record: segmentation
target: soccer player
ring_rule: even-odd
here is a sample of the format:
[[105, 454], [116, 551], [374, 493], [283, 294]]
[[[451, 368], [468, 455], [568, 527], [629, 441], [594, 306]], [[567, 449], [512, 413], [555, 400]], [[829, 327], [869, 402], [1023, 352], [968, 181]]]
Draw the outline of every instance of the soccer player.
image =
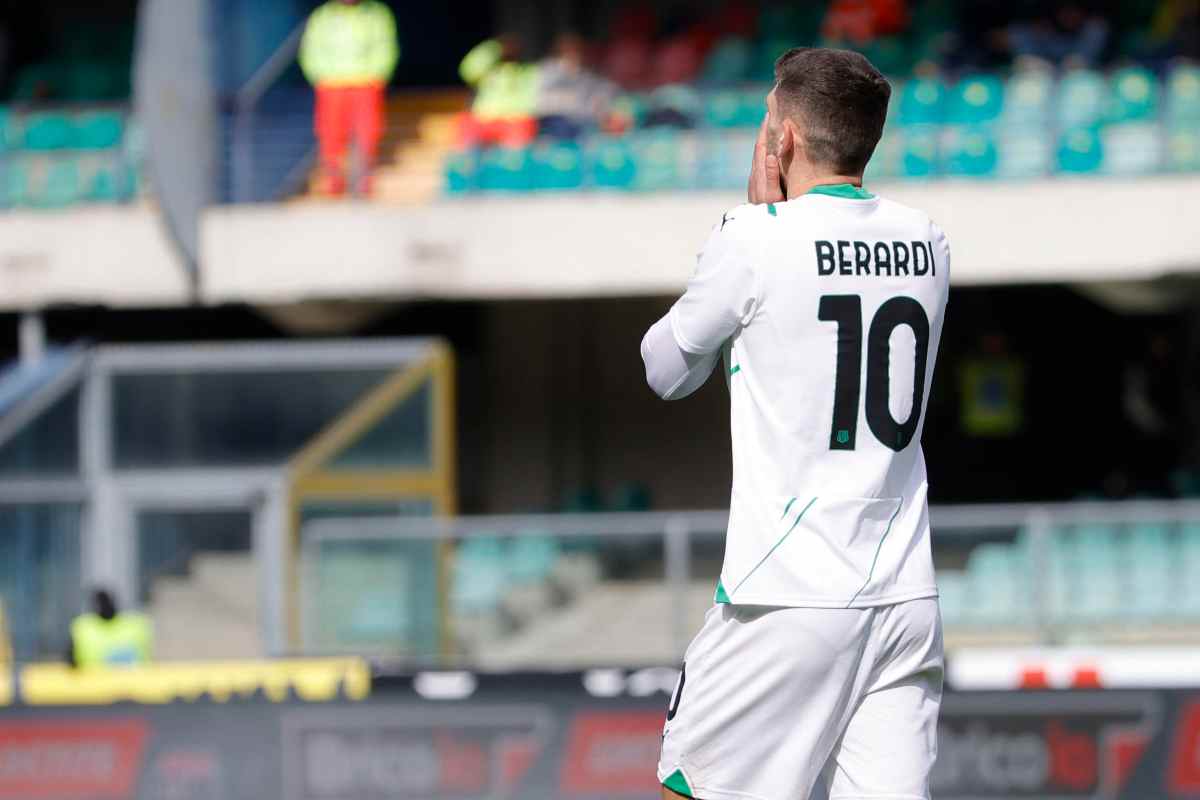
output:
[[689, 649], [667, 716], [658, 773], [664, 798], [691, 797], [707, 800], [915, 800], [928, 797], [928, 777], [936, 754], [936, 721], [942, 693], [943, 645], [930, 545], [926, 471], [920, 440], [947, 299], [950, 259], [946, 235], [923, 213], [877, 196], [862, 186], [863, 171], [881, 136], [891, 90], [884, 77], [860, 54], [830, 49], [794, 49], [781, 56], [753, 160], [748, 204], [733, 208], [714, 226], [683, 297], [646, 334], [641, 348], [649, 384], [663, 399], [681, 399], [701, 386], [722, 357], [731, 400], [733, 482], [724, 562], [713, 606]]

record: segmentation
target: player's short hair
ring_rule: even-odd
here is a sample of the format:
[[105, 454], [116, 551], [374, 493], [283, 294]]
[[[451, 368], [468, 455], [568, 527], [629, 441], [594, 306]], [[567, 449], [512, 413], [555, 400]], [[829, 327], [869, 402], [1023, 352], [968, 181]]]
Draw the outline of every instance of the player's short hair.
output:
[[862, 173], [881, 138], [891, 92], [889, 83], [867, 58], [857, 52], [824, 48], [793, 48], [780, 56], [775, 65], [776, 99], [783, 114], [803, 123], [806, 152], [813, 162], [834, 169], [838, 174], [855, 175]]

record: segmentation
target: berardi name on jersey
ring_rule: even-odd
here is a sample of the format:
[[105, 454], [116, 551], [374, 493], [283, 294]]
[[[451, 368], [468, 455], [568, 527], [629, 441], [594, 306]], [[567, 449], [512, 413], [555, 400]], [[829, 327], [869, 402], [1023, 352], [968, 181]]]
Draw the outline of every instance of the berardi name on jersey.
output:
[[844, 276], [936, 276], [936, 269], [931, 242], [913, 241], [888, 241], [872, 242], [839, 240], [835, 241], [817, 240], [815, 244], [817, 271], [819, 276], [839, 275]]

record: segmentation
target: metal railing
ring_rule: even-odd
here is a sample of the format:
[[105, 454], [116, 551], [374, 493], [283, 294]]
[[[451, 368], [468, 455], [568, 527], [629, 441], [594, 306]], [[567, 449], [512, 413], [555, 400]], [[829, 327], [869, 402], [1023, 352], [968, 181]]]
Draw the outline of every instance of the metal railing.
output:
[[[939, 582], [975, 581], [975, 589], [1000, 592], [977, 609], [963, 608], [960, 593], [943, 592], [948, 628], [969, 631], [1020, 631], [1025, 641], [1049, 643], [1085, 638], [1102, 626], [1147, 630], [1159, 623], [1200, 628], [1200, 564], [1178, 559], [1182, 547], [1195, 559], [1200, 541], [1200, 501], [1136, 502], [943, 506], [931, 510], [935, 559], [939, 566]], [[324, 519], [307, 524], [302, 531], [302, 589], [310, 601], [319, 602], [315, 573], [329, 547], [364, 547], [403, 542], [428, 544], [426, 567], [433, 566], [438, 553], [462, 552], [468, 542], [539, 539], [552, 542], [555, 554], [585, 553], [598, 562], [599, 579], [593, 586], [623, 580], [629, 565], [614, 569], [613, 563], [626, 563], [629, 547], [641, 585], [658, 587], [669, 624], [667, 634], [674, 654], [680, 654], [699, 622], [694, 616], [697, 593], [706, 587], [709, 599], [716, 581], [728, 515], [722, 511], [615, 513], [429, 518]], [[1162, 590], [1184, 599], [1178, 607], [1166, 609], [1132, 596], [1128, 609], [1111, 605], [1128, 587], [1128, 576], [1142, 568], [1162, 571]], [[471, 574], [456, 574], [457, 556], [448, 556], [441, 598], [425, 598], [423, 606], [431, 615], [441, 602], [446, 610], [442, 623], [454, 628], [460, 619], [454, 596], [474, 579]], [[994, 575], [976, 568], [973, 553], [985, 544], [999, 549], [1009, 566]], [[1171, 555], [1151, 549], [1140, 566], [1132, 554], [1140, 536], [1169, 548]], [[433, 654], [404, 648], [400, 638], [388, 639], [382, 653], [428, 659]], [[444, 659], [471, 661], [480, 654], [455, 644], [440, 653]], [[1110, 577], [1117, 585], [1083, 588], [1073, 609], [1070, 584], [1093, 579], [1101, 583]], [[572, 596], [569, 590], [557, 592], [560, 608], [588, 595], [586, 587]], [[304, 612], [308, 647], [316, 641], [310, 605]], [[353, 596], [356, 586], [324, 588]], [[385, 550], [375, 549], [372, 561], [390, 558]], [[647, 653], [646, 662], [662, 659], [664, 653]], [[526, 626], [540, 624], [536, 613], [526, 620]], [[1112, 592], [1102, 596], [1097, 606], [1096, 591]]]

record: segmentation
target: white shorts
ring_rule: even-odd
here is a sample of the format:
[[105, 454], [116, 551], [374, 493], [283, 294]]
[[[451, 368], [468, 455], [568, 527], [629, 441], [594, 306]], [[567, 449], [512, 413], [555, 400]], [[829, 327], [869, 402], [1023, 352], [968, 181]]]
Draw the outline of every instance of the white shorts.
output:
[[936, 757], [936, 724], [942, 693], [943, 665], [942, 631], [937, 599], [929, 598], [874, 608], [838, 609], [719, 605], [708, 610], [703, 627], [686, 652], [683, 672], [668, 711], [658, 772], [659, 782], [680, 793], [704, 800], [928, 800], [929, 775]]

